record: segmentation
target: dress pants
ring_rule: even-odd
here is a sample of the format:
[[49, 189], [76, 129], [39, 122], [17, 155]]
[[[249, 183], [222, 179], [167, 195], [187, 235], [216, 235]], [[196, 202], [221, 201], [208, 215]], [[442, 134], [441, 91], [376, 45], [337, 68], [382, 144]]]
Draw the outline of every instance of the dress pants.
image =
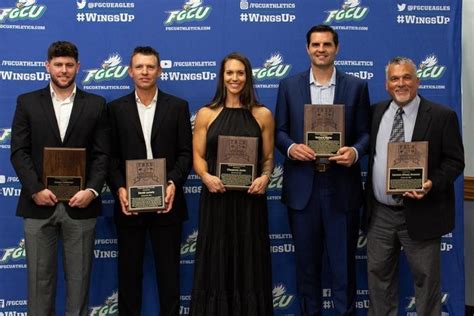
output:
[[404, 249], [414, 281], [415, 290], [416, 310], [418, 316], [441, 316], [440, 260], [440, 238], [421, 241], [412, 240], [408, 234], [403, 208], [393, 208], [374, 201], [374, 209], [367, 236], [367, 253], [369, 297], [370, 301], [369, 316], [398, 316], [399, 294], [399, 275], [398, 270], [401, 247]]
[[118, 261], [119, 296], [118, 303], [120, 316], [141, 316], [142, 292], [143, 266], [146, 236], [149, 232], [154, 258], [157, 285], [159, 294], [160, 306], [160, 316], [179, 316], [180, 290], [179, 278], [180, 262], [180, 248], [182, 227], [181, 223], [160, 226], [147, 223], [144, 221], [140, 224], [127, 226], [120, 223], [117, 227], [119, 256]]
[[67, 294], [65, 316], [86, 316], [88, 311], [88, 294], [93, 254], [96, 218], [86, 219], [71, 219], [65, 209], [64, 203], [59, 203], [51, 217], [47, 219], [39, 219], [25, 218], [24, 223], [28, 279], [28, 316], [52, 316], [56, 315], [55, 307], [57, 275], [57, 247], [58, 239], [61, 239], [63, 247], [63, 262]]
[[295, 246], [297, 286], [302, 316], [322, 315], [322, 293], [321, 280], [323, 255], [326, 251], [329, 261], [332, 295], [332, 299], [334, 303], [335, 315], [355, 315], [355, 297], [356, 293], [355, 280], [355, 257], [358, 235], [358, 210], [348, 210], [340, 209], [340, 200], [345, 198], [340, 196], [337, 189], [331, 180], [331, 172], [320, 173], [316, 172], [313, 181], [313, 193], [307, 206], [302, 210], [295, 210], [289, 209], [289, 220]]

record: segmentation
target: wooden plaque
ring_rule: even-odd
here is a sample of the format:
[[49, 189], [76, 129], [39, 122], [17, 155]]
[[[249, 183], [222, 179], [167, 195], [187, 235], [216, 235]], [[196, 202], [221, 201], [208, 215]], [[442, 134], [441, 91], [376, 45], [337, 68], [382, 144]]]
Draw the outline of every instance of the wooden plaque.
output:
[[217, 175], [222, 181], [225, 187], [231, 189], [248, 189], [252, 183], [256, 176], [258, 159], [258, 137], [224, 136], [220, 135], [218, 138], [217, 171]]
[[428, 174], [428, 141], [421, 141], [419, 142], [392, 142], [388, 143], [387, 162], [387, 177], [386, 190], [387, 194], [400, 194], [409, 191], [423, 192], [423, 183], [427, 180]]
[[159, 159], [127, 160], [126, 163], [126, 181], [129, 203], [128, 211], [132, 212], [151, 212], [165, 209], [165, 196], [167, 180], [166, 175], [166, 159], [161, 158]]
[[304, 132], [305, 144], [314, 150], [318, 157], [327, 157], [334, 156], [340, 148], [344, 146], [345, 125], [344, 124], [344, 105], [340, 104], [304, 104]]
[[84, 189], [85, 182], [86, 158], [86, 148], [80, 148], [45, 147], [43, 153], [43, 181], [47, 189], [51, 190], [56, 196], [59, 201], [64, 202], [69, 201], [69, 199], [79, 191]]

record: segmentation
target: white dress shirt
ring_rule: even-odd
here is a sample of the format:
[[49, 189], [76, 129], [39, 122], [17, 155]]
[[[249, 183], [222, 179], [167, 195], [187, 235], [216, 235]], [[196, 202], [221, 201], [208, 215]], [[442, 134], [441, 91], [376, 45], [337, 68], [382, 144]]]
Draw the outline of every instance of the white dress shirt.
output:
[[[75, 84], [72, 92], [69, 96], [62, 100], [57, 97], [57, 95], [50, 84], [50, 91], [53, 105], [56, 118], [58, 125], [61, 141], [63, 141], [67, 130], [68, 125], [71, 115], [75, 97], [76, 95], [77, 87]], [[91, 188], [87, 188], [85, 189], [91, 191], [96, 198], [99, 195], [97, 191]]]
[[153, 122], [155, 114], [158, 94], [158, 89], [156, 89], [156, 92], [150, 104], [147, 106], [142, 103], [136, 91], [135, 93], [135, 97], [141, 125], [143, 134], [145, 139], [146, 149], [147, 155], [147, 159], [153, 159], [153, 156], [151, 144], [151, 138]]
[[64, 141], [64, 139], [67, 129], [72, 110], [77, 88], [75, 84], [72, 92], [69, 96], [62, 100], [58, 98], [52, 86], [50, 84], [50, 90], [52, 101], [57, 122], [60, 133], [61, 140]]

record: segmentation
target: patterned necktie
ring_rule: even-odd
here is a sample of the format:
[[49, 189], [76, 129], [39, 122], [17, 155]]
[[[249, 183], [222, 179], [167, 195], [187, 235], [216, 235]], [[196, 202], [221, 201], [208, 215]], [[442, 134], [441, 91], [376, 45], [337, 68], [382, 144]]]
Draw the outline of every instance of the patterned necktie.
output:
[[405, 111], [400, 107], [399, 107], [396, 112], [394, 119], [390, 136], [389, 142], [403, 142], [405, 141], [404, 132], [404, 124], [402, 115]]
[[[403, 142], [405, 141], [404, 132], [404, 124], [402, 115], [405, 111], [400, 107], [399, 107], [396, 112], [393, 123], [390, 137], [389, 142]], [[392, 195], [393, 200], [398, 204], [402, 204], [403, 198], [401, 194], [394, 194], [396, 195]]]

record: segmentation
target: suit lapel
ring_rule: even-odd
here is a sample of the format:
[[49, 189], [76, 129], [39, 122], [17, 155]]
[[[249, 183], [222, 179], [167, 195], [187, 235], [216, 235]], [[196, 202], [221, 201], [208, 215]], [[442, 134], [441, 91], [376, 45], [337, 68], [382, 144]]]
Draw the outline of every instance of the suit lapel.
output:
[[85, 104], [84, 97], [84, 93], [80, 90], [77, 87], [76, 91], [76, 95], [74, 98], [71, 114], [67, 127], [63, 143], [66, 143], [68, 140], [84, 108]]
[[[310, 70], [301, 74], [297, 82], [300, 90], [300, 95], [299, 99], [295, 94], [295, 99], [298, 103], [296, 104], [302, 104], [295, 109], [295, 121], [299, 124], [304, 124], [304, 104], [312, 104], [310, 92], [310, 88], [309, 81]], [[302, 133], [304, 128], [302, 127], [305, 125], [301, 125], [299, 129]], [[303, 135], [297, 138], [303, 138]]]
[[309, 80], [310, 73], [311, 69], [301, 75], [299, 79], [299, 83], [301, 95], [303, 100], [304, 104], [311, 104], [311, 98]]
[[346, 81], [339, 71], [338, 72], [335, 68], [336, 74], [336, 83], [333, 104], [345, 104], [344, 98], [343, 98], [346, 88]]
[[128, 95], [130, 96], [124, 101], [127, 103], [125, 107], [126, 111], [126, 115], [134, 125], [136, 131], [141, 139], [142, 139], [143, 143], [145, 142], [143, 131], [141, 124], [136, 102], [135, 95], [135, 91]]
[[42, 111], [46, 117], [49, 123], [49, 127], [51, 128], [54, 135], [57, 139], [58, 143], [61, 143], [61, 141], [58, 123], [56, 117], [53, 104], [49, 86], [47, 86], [41, 93], [41, 99], [40, 103], [43, 111]]
[[161, 125], [164, 119], [165, 118], [170, 106], [168, 101], [168, 97], [166, 94], [159, 90], [155, 112], [153, 123], [151, 136], [151, 140], [153, 140], [156, 136], [158, 132], [158, 129]]
[[429, 125], [431, 121], [431, 117], [430, 113], [431, 107], [426, 101], [426, 100], [420, 97], [421, 98], [419, 107], [416, 120], [412, 137], [412, 141], [421, 141], [425, 139], [425, 135]]

